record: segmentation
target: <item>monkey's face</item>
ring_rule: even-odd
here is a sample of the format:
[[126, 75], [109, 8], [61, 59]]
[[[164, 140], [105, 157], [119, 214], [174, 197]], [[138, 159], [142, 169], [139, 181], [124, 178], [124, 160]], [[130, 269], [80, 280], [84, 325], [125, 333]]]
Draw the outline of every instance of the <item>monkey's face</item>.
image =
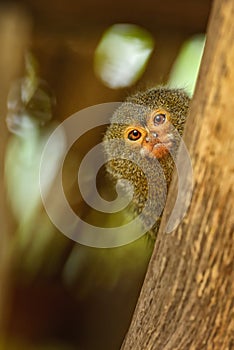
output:
[[[114, 112], [104, 138], [105, 143], [104, 148], [108, 161], [106, 165], [107, 173], [111, 174], [114, 179], [120, 181], [125, 193], [128, 191], [124, 181], [122, 185], [121, 179], [125, 179], [129, 181], [133, 184], [135, 189], [133, 202], [140, 211], [148, 197], [149, 182], [152, 190], [152, 198], [157, 198], [158, 203], [163, 203], [165, 199], [164, 183], [166, 182], [169, 186], [174, 164], [173, 160], [179, 145], [189, 107], [189, 97], [181, 90], [175, 90], [159, 88], [154, 88], [144, 92], [140, 92], [130, 97]], [[152, 214], [152, 211], [150, 211], [149, 218]]]
[[[160, 160], [172, 152], [174, 153], [178, 147], [184, 124], [187, 112], [188, 104], [186, 99], [180, 109], [177, 104], [174, 105], [170, 103], [170, 98], [173, 98], [173, 94], [169, 94], [168, 99], [163, 105], [160, 99], [156, 105], [155, 101], [145, 104], [141, 103], [142, 101], [138, 99], [138, 104], [134, 103], [130, 100], [122, 104], [114, 114], [111, 120], [111, 124], [107, 131], [105, 138], [110, 140], [114, 138], [121, 139], [125, 144], [125, 154], [135, 153], [145, 158], [156, 159]], [[173, 102], [175, 102], [175, 98], [174, 96]]]
[[168, 154], [173, 146], [175, 139], [174, 140], [173, 128], [171, 122], [170, 113], [166, 109], [158, 108], [150, 112], [146, 115], [144, 123], [138, 123], [127, 126], [123, 132], [123, 137], [129, 147], [133, 147], [139, 150], [140, 154], [143, 156], [160, 159]]

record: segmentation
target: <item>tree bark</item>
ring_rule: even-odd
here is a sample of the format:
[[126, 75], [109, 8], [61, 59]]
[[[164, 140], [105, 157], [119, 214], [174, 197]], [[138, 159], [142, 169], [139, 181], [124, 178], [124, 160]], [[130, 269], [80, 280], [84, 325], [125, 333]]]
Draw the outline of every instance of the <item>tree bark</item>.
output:
[[[234, 0], [215, 0], [209, 24], [206, 46], [196, 89], [184, 135], [185, 142], [189, 150], [194, 172], [194, 192], [188, 213], [178, 228], [170, 235], [164, 234], [166, 225], [170, 203], [166, 206], [159, 234], [141, 293], [129, 331], [122, 346], [121, 350], [181, 350], [194, 349], [231, 350], [234, 346], [234, 283], [233, 214], [231, 210], [233, 206], [234, 128]], [[175, 181], [173, 181], [168, 197], [176, 198]]]

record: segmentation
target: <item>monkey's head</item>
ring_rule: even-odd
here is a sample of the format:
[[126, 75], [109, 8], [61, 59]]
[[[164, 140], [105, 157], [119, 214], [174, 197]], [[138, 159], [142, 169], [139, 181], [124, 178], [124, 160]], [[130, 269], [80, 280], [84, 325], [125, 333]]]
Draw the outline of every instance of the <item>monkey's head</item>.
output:
[[184, 91], [179, 89], [157, 88], [152, 88], [143, 92], [139, 92], [129, 98], [116, 110], [111, 119], [111, 123], [106, 132], [104, 139], [106, 141], [110, 141], [114, 139], [118, 139], [119, 143], [114, 144], [106, 142], [105, 151], [110, 160], [107, 162], [107, 171], [116, 179], [127, 179], [134, 185], [136, 193], [135, 201], [138, 206], [146, 200], [148, 185], [143, 171], [139, 165], [144, 162], [156, 187], [160, 189], [160, 184], [163, 180], [159, 167], [163, 168], [165, 178], [168, 186], [170, 181], [173, 168], [173, 159], [179, 145], [188, 111], [190, 99]]

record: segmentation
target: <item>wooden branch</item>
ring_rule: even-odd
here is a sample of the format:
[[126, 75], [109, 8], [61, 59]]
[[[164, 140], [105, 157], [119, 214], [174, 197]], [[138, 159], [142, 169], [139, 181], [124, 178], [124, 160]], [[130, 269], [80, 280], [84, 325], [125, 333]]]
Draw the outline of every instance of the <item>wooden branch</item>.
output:
[[[234, 5], [233, 0], [216, 0], [212, 12], [209, 26], [206, 46], [196, 90], [184, 137], [189, 150], [193, 166], [195, 187], [191, 204], [186, 218], [174, 232], [168, 235], [164, 233], [168, 214], [166, 209], [154, 251], [130, 329], [121, 350], [155, 350], [199, 350], [231, 350], [234, 345], [234, 284], [233, 213], [233, 209], [234, 129]], [[174, 181], [168, 196], [176, 197]]]

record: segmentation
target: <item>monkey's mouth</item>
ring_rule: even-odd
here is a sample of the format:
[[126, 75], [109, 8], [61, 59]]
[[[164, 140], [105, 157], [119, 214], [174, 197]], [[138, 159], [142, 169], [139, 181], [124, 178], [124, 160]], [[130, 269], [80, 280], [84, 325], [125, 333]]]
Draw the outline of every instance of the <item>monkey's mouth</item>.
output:
[[170, 154], [170, 150], [172, 147], [172, 142], [170, 141], [166, 142], [158, 142], [154, 144], [151, 152], [152, 156], [158, 158], [158, 159], [162, 158], [168, 154], [169, 152]]
[[149, 157], [154, 158], [160, 159], [169, 154], [173, 146], [173, 139], [170, 137], [166, 137], [168, 138], [164, 138], [164, 140], [158, 138], [154, 139], [153, 138], [150, 142], [145, 140], [142, 145], [142, 151], [144, 155]]
[[153, 149], [157, 149], [161, 147], [171, 148], [172, 144], [172, 142], [170, 141], [165, 142], [159, 141], [158, 141], [154, 144], [153, 145]]

